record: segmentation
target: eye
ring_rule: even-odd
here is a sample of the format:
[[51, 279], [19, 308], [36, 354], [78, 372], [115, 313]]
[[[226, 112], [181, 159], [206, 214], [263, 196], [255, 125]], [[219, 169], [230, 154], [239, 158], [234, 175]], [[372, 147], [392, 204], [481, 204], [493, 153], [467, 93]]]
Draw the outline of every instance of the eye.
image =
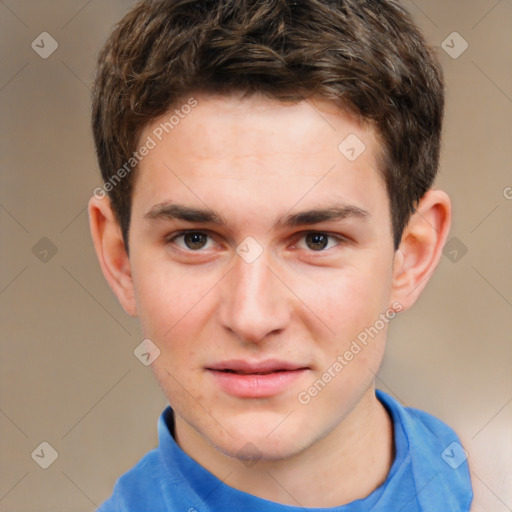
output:
[[175, 244], [182, 249], [188, 251], [197, 252], [201, 249], [204, 249], [207, 243], [209, 236], [208, 234], [200, 231], [184, 231], [177, 233], [166, 239], [166, 243], [174, 243], [178, 239], [183, 239], [183, 245]]
[[[206, 250], [215, 246], [215, 245], [209, 234], [205, 232], [199, 231], [188, 230], [179, 232], [170, 236], [165, 239], [165, 243], [172, 243], [176, 245], [181, 249], [188, 252], [204, 252], [201, 250]], [[324, 252], [328, 249], [347, 242], [345, 238], [339, 235], [336, 236], [323, 232], [314, 231], [301, 234], [299, 240], [305, 240], [306, 247], [300, 246], [300, 244], [295, 244], [296, 248], [317, 252]], [[208, 246], [208, 238], [212, 245]], [[182, 243], [176, 243], [181, 239]]]
[[[344, 243], [345, 239], [341, 236], [337, 236], [331, 235], [327, 233], [321, 232], [309, 232], [302, 234], [301, 239], [304, 239], [306, 243], [307, 249], [311, 250], [315, 252], [324, 252], [328, 248]], [[329, 247], [329, 239], [338, 241], [333, 245]], [[297, 245], [298, 248], [302, 248], [300, 247]]]

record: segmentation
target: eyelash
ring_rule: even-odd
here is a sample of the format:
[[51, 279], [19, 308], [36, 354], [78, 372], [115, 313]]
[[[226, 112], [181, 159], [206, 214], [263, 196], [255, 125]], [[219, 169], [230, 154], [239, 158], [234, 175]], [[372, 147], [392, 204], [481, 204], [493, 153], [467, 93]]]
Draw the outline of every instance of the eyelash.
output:
[[[349, 243], [349, 240], [345, 237], [341, 235], [337, 235], [331, 234], [327, 232], [321, 231], [305, 231], [297, 234], [301, 236], [296, 239], [298, 240], [303, 239], [305, 236], [310, 235], [318, 234], [322, 235], [326, 235], [328, 238], [336, 240], [339, 243], [336, 245], [341, 245]], [[177, 238], [193, 233], [205, 235], [212, 239], [210, 235], [207, 231], [191, 230], [184, 230], [171, 235], [165, 237], [165, 243], [170, 244], [174, 242]], [[179, 249], [185, 252], [190, 253], [196, 253], [200, 254], [205, 251], [201, 249], [198, 250], [184, 249], [180, 247]], [[315, 251], [306, 249], [309, 252], [314, 254], [318, 252], [318, 254], [327, 252], [327, 251], [332, 248]]]

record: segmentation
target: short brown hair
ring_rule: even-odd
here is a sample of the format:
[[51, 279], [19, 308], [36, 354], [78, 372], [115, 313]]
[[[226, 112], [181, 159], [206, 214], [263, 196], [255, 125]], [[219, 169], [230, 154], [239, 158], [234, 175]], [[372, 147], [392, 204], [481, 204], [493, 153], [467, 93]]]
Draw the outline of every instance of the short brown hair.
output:
[[[334, 102], [354, 114], [365, 123], [371, 123], [382, 146], [379, 169], [385, 183], [390, 202], [394, 247], [398, 248], [403, 230], [420, 199], [432, 185], [438, 169], [444, 102], [443, 72], [433, 49], [428, 46], [406, 10], [395, 0], [144, 0], [136, 4], [116, 26], [99, 55], [97, 73], [93, 88], [92, 123], [97, 155], [103, 179], [106, 183], [132, 157], [142, 130], [150, 121], [164, 114], [192, 93], [228, 94], [233, 92], [258, 93], [283, 101], [299, 101], [315, 95]], [[134, 173], [129, 173], [108, 191], [127, 249]]]

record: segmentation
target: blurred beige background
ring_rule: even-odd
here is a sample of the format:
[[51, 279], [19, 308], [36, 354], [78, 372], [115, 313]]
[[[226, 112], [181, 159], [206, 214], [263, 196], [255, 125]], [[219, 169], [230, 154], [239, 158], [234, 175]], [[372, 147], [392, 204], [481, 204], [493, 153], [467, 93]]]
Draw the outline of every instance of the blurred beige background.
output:
[[[133, 349], [142, 341], [137, 323], [125, 314], [100, 273], [89, 234], [86, 204], [94, 188], [100, 184], [89, 125], [90, 85], [96, 55], [109, 31], [133, 2], [126, 0], [0, 0], [1, 61], [0, 66], [0, 209], [1, 237], [0, 306], [2, 326], [0, 398], [0, 512], [91, 511], [110, 495], [115, 480], [157, 444], [156, 422], [166, 402], [148, 369], [133, 356]], [[431, 412], [452, 426], [462, 438], [474, 471], [472, 477], [483, 483], [485, 510], [500, 512], [512, 511], [512, 152], [512, 2], [508, 0], [404, 0], [404, 5], [409, 9], [430, 43], [436, 46], [445, 71], [448, 90], [443, 152], [438, 186], [451, 194], [455, 213], [448, 249], [418, 304], [390, 327], [387, 355], [377, 385], [408, 405]], [[41, 442], [48, 442], [59, 456], [47, 470], [35, 463], [42, 448], [47, 462], [53, 451]], [[46, 31], [44, 48], [31, 46]], [[46, 58], [40, 57], [57, 43], [59, 47]], [[461, 55], [465, 40], [469, 46]]]

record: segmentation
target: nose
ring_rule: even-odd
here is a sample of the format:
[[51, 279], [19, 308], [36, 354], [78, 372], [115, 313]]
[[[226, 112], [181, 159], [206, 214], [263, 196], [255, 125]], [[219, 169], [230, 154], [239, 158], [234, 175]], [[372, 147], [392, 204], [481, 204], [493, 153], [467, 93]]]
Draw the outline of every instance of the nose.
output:
[[270, 268], [264, 252], [256, 261], [248, 263], [242, 258], [237, 256], [232, 270], [228, 275], [224, 285], [222, 299], [219, 309], [220, 321], [225, 328], [234, 333], [243, 341], [255, 343], [262, 341], [271, 334], [275, 334], [283, 330], [289, 321], [291, 305], [289, 299], [290, 293], [286, 286], [277, 276], [277, 272]]

